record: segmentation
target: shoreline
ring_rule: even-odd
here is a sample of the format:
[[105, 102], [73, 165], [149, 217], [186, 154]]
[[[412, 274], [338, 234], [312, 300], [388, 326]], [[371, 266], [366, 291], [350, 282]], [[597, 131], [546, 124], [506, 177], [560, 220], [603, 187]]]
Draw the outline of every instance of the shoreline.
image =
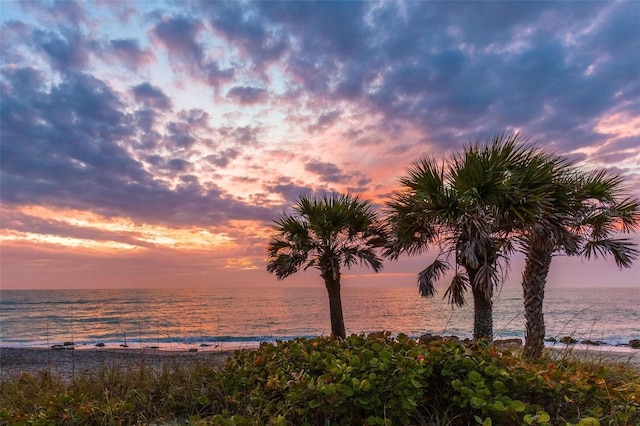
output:
[[[22, 348], [0, 347], [0, 379], [7, 379], [23, 373], [34, 374], [44, 371], [57, 375], [69, 382], [77, 374], [95, 374], [106, 368], [118, 368], [124, 370], [143, 366], [159, 371], [168, 366], [197, 362], [205, 362], [215, 366], [222, 366], [228, 358], [232, 356], [237, 349], [211, 350], [198, 351], [127, 348], [86, 348], [79, 350], [54, 350], [43, 348]], [[584, 362], [599, 362], [625, 365], [640, 373], [640, 350], [611, 350], [607, 347], [574, 347], [570, 346], [560, 347], [546, 347], [546, 352], [551, 359], [566, 359]], [[252, 350], [256, 348], [237, 348]]]
[[124, 369], [143, 366], [159, 370], [177, 362], [182, 363], [205, 362], [210, 363], [215, 366], [221, 366], [236, 350], [216, 350], [192, 352], [186, 351], [169, 351], [157, 349], [119, 348], [94, 348], [78, 350], [54, 350], [43, 348], [20, 348], [0, 347], [0, 379], [4, 379], [24, 373], [34, 374], [44, 371], [60, 376], [65, 380], [70, 380], [77, 374], [90, 373], [94, 374], [105, 368], [119, 368]]
[[565, 346], [553, 346], [545, 348], [550, 358], [555, 359], [561, 359], [565, 358], [573, 361], [588, 362], [621, 364], [626, 365], [635, 370], [640, 374], [640, 350], [626, 347], [625, 348], [615, 347], [597, 346], [587, 347], [583, 344], [578, 347], [574, 345], [569, 345]]

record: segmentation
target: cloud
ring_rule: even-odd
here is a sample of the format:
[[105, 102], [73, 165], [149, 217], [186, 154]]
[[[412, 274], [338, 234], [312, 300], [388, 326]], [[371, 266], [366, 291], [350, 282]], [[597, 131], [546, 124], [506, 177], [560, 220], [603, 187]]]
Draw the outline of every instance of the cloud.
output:
[[45, 21], [52, 21], [63, 23], [64, 25], [76, 27], [83, 24], [87, 24], [89, 21], [83, 8], [78, 2], [72, 0], [64, 1], [53, 1], [40, 0], [36, 1], [21, 2], [20, 6], [28, 13], [41, 17]]
[[135, 70], [145, 65], [152, 63], [156, 56], [151, 52], [147, 50], [143, 50], [140, 46], [139, 41], [134, 39], [115, 39], [109, 41], [108, 47], [108, 51], [110, 55], [121, 63], [126, 67], [130, 69]]
[[203, 2], [201, 6], [214, 31], [230, 43], [238, 46], [244, 56], [249, 59], [259, 72], [267, 66], [283, 56], [288, 49], [288, 42], [285, 34], [273, 27], [267, 27], [259, 13], [255, 13], [254, 5], [235, 2], [217, 3], [209, 3]]
[[319, 176], [322, 181], [333, 183], [346, 183], [352, 178], [348, 175], [343, 173], [335, 164], [326, 162], [316, 161], [312, 161], [305, 164], [305, 168], [306, 170]]
[[[168, 223], [190, 221], [201, 224], [228, 220], [232, 218], [266, 220], [273, 216], [273, 212], [264, 207], [252, 206], [236, 200], [220, 188], [210, 185], [205, 187], [193, 182], [174, 187], [155, 178], [123, 147], [138, 136], [131, 114], [125, 113], [122, 97], [102, 81], [84, 74], [67, 74], [66, 79], [47, 92], [41, 87], [20, 85], [27, 78], [38, 78], [30, 68], [3, 73], [7, 84], [2, 86], [2, 104], [3, 142], [0, 147], [1, 153], [2, 178], [0, 184], [3, 203], [10, 205], [39, 204], [95, 210], [110, 214], [132, 217], [145, 221]], [[173, 143], [181, 145], [191, 142], [189, 130], [171, 122], [168, 128], [176, 131], [169, 136]], [[173, 173], [183, 173], [190, 169], [189, 161], [174, 157], [165, 163]], [[194, 126], [202, 125], [203, 114], [192, 110], [183, 114], [184, 122]], [[162, 158], [155, 157], [159, 164], [164, 163]]]
[[291, 205], [297, 201], [301, 196], [309, 194], [313, 192], [313, 188], [294, 183], [289, 178], [283, 177], [277, 183], [265, 185], [265, 189], [270, 193], [275, 193], [281, 195], [284, 199], [287, 206]]
[[[253, 2], [96, 3], [40, 1], [3, 3], [0, 50], [3, 61], [0, 79], [0, 120], [3, 129], [0, 150], [0, 197], [3, 206], [20, 211], [27, 206], [44, 206], [56, 212], [66, 209], [167, 227], [231, 226], [246, 229], [246, 221], [257, 223], [248, 251], [257, 259], [262, 255], [259, 229], [305, 192], [335, 190], [361, 192], [379, 202], [397, 186], [397, 176], [419, 155], [439, 155], [505, 128], [521, 131], [541, 144], [571, 157], [587, 168], [615, 165], [635, 193], [640, 188], [637, 119], [640, 115], [640, 56], [629, 53], [640, 49], [640, 10], [634, 2], [569, 3], [545, 2], [508, 3], [386, 2]], [[13, 221], [14, 232], [51, 232], [74, 239], [109, 239], [108, 234], [54, 222]]]
[[266, 101], [268, 97], [268, 92], [265, 90], [260, 88], [245, 86], [237, 86], [232, 88], [231, 88], [227, 94], [227, 97], [242, 105], [252, 105], [262, 103]]
[[208, 84], [216, 89], [220, 87], [220, 85], [230, 82], [233, 78], [235, 74], [235, 70], [232, 68], [222, 69], [217, 61], [212, 61], [212, 62], [201, 64], [200, 68], [201, 78]]
[[170, 17], [166, 16], [151, 29], [152, 36], [168, 51], [170, 56], [177, 60], [199, 64], [203, 58], [203, 47], [196, 39], [203, 28], [202, 24], [199, 20], [189, 18], [185, 16], [176, 16]]
[[143, 103], [145, 106], [162, 110], [170, 110], [172, 107], [172, 103], [169, 97], [160, 89], [151, 85], [150, 83], [146, 82], [133, 87], [132, 90], [136, 101]]
[[225, 150], [221, 153], [208, 155], [205, 159], [207, 161], [211, 164], [219, 168], [225, 168], [235, 159], [240, 155], [240, 151], [235, 149], [231, 148]]
[[317, 120], [312, 124], [308, 126], [308, 130], [313, 133], [319, 132], [325, 129], [330, 127], [337, 122], [341, 115], [341, 111], [337, 110], [324, 113], [318, 116]]
[[46, 55], [52, 67], [59, 71], [68, 71], [81, 69], [87, 65], [90, 57], [91, 49], [88, 43], [84, 38], [82, 34], [75, 30], [67, 28], [62, 28], [60, 32], [35, 30], [33, 36], [33, 40], [37, 48]]

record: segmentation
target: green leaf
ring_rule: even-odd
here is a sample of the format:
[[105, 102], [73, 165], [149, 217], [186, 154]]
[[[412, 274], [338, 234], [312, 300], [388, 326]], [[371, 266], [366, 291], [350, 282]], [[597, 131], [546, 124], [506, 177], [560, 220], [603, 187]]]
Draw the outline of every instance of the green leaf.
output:
[[550, 417], [549, 414], [542, 410], [541, 410], [536, 413], [536, 418], [539, 423], [545, 423], [550, 421]]
[[517, 400], [513, 400], [512, 402], [511, 400], [510, 407], [516, 412], [524, 412], [526, 408], [526, 405], [521, 401]]
[[478, 382], [482, 381], [482, 376], [476, 371], [471, 371], [470, 373], [469, 371], [468, 377], [471, 382]]
[[476, 409], [482, 408], [486, 403], [487, 402], [483, 399], [478, 397], [472, 397], [470, 400], [470, 406]]
[[487, 419], [482, 420], [482, 418], [477, 415], [474, 415], [474, 419], [475, 419], [477, 423], [483, 426], [492, 426], [492, 419], [489, 417], [485, 418]]
[[500, 372], [499, 368], [494, 365], [488, 365], [484, 370], [485, 374], [486, 374], [489, 376], [496, 376], [500, 374]]
[[582, 418], [577, 424], [576, 426], [600, 426], [600, 423], [598, 419], [591, 417], [585, 417], [587, 418]]

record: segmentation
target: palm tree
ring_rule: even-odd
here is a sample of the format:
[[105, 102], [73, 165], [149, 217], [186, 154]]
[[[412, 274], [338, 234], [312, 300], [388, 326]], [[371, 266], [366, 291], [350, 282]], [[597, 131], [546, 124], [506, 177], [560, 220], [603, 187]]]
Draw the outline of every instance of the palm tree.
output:
[[525, 342], [525, 354], [531, 357], [540, 357], [544, 347], [545, 329], [543, 311], [544, 291], [547, 277], [553, 256], [557, 254], [583, 255], [587, 258], [612, 255], [618, 267], [630, 267], [638, 252], [631, 241], [625, 238], [612, 238], [617, 232], [627, 233], [634, 231], [640, 224], [640, 200], [625, 197], [620, 176], [608, 174], [605, 170], [597, 170], [589, 173], [585, 173], [568, 166], [568, 162], [557, 162], [547, 177], [555, 183], [549, 187], [548, 203], [541, 221], [530, 226], [524, 231], [524, 244], [526, 255], [526, 263], [522, 281], [524, 299], [526, 327]]
[[375, 249], [385, 246], [386, 238], [384, 227], [377, 219], [377, 215], [370, 202], [353, 196], [333, 193], [329, 195], [300, 197], [291, 214], [284, 214], [275, 220], [274, 229], [275, 233], [268, 244], [267, 253], [268, 259], [267, 270], [279, 279], [283, 279], [301, 269], [305, 270], [312, 267], [318, 269], [328, 291], [332, 336], [346, 338], [341, 299], [341, 266], [350, 267], [356, 264], [371, 267], [376, 273], [382, 269], [382, 261]]
[[435, 261], [418, 274], [418, 288], [422, 297], [433, 297], [435, 293], [434, 282], [453, 267], [455, 273], [445, 295], [451, 304], [461, 306], [466, 303], [465, 294], [471, 290], [474, 306], [474, 338], [493, 339], [492, 304], [493, 290], [500, 284], [502, 267], [508, 266], [508, 254], [513, 250], [512, 238], [518, 226], [537, 217], [547, 201], [543, 196], [547, 188], [543, 185], [531, 185], [530, 182], [538, 182], [543, 172], [539, 166], [546, 164], [546, 155], [530, 146], [518, 133], [500, 133], [487, 143], [476, 143], [465, 148], [462, 153], [452, 155], [448, 162], [437, 163], [433, 158], [424, 158], [412, 165], [400, 180], [403, 188], [395, 192], [388, 204], [389, 212], [388, 221], [393, 239], [384, 253], [393, 259], [402, 254], [414, 255], [439, 246], [440, 252]]

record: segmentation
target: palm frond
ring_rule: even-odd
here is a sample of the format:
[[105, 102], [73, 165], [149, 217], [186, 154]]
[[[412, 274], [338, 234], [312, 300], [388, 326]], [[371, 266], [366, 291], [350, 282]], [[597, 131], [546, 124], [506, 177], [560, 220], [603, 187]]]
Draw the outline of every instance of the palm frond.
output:
[[459, 272], [453, 276], [452, 281], [450, 285], [445, 292], [443, 298], [447, 298], [449, 303], [456, 306], [461, 307], [465, 305], [466, 303], [465, 295], [469, 288], [469, 280], [467, 276]]
[[592, 258], [597, 259], [601, 257], [605, 259], [610, 255], [612, 255], [618, 267], [630, 267], [635, 259], [637, 259], [639, 253], [631, 239], [623, 238], [625, 239], [605, 239], [588, 241], [583, 251], [584, 256], [588, 259]]
[[333, 193], [302, 195], [298, 200], [291, 213], [282, 215], [274, 221], [273, 228], [275, 232], [267, 246], [267, 270], [281, 279], [290, 275], [300, 269], [317, 268], [324, 274], [338, 277], [340, 266], [350, 267], [355, 264], [372, 267], [377, 273], [382, 267], [382, 260], [376, 250], [387, 244], [387, 231], [385, 225], [378, 219], [377, 214], [371, 203], [356, 195]]
[[471, 284], [473, 287], [481, 291], [488, 300], [493, 296], [493, 291], [495, 287], [497, 287], [499, 280], [498, 270], [496, 264], [488, 263], [483, 263], [477, 270], [474, 281]]
[[418, 274], [418, 287], [420, 295], [425, 298], [434, 296], [436, 292], [434, 283], [451, 267], [446, 262], [436, 259], [434, 262]]

